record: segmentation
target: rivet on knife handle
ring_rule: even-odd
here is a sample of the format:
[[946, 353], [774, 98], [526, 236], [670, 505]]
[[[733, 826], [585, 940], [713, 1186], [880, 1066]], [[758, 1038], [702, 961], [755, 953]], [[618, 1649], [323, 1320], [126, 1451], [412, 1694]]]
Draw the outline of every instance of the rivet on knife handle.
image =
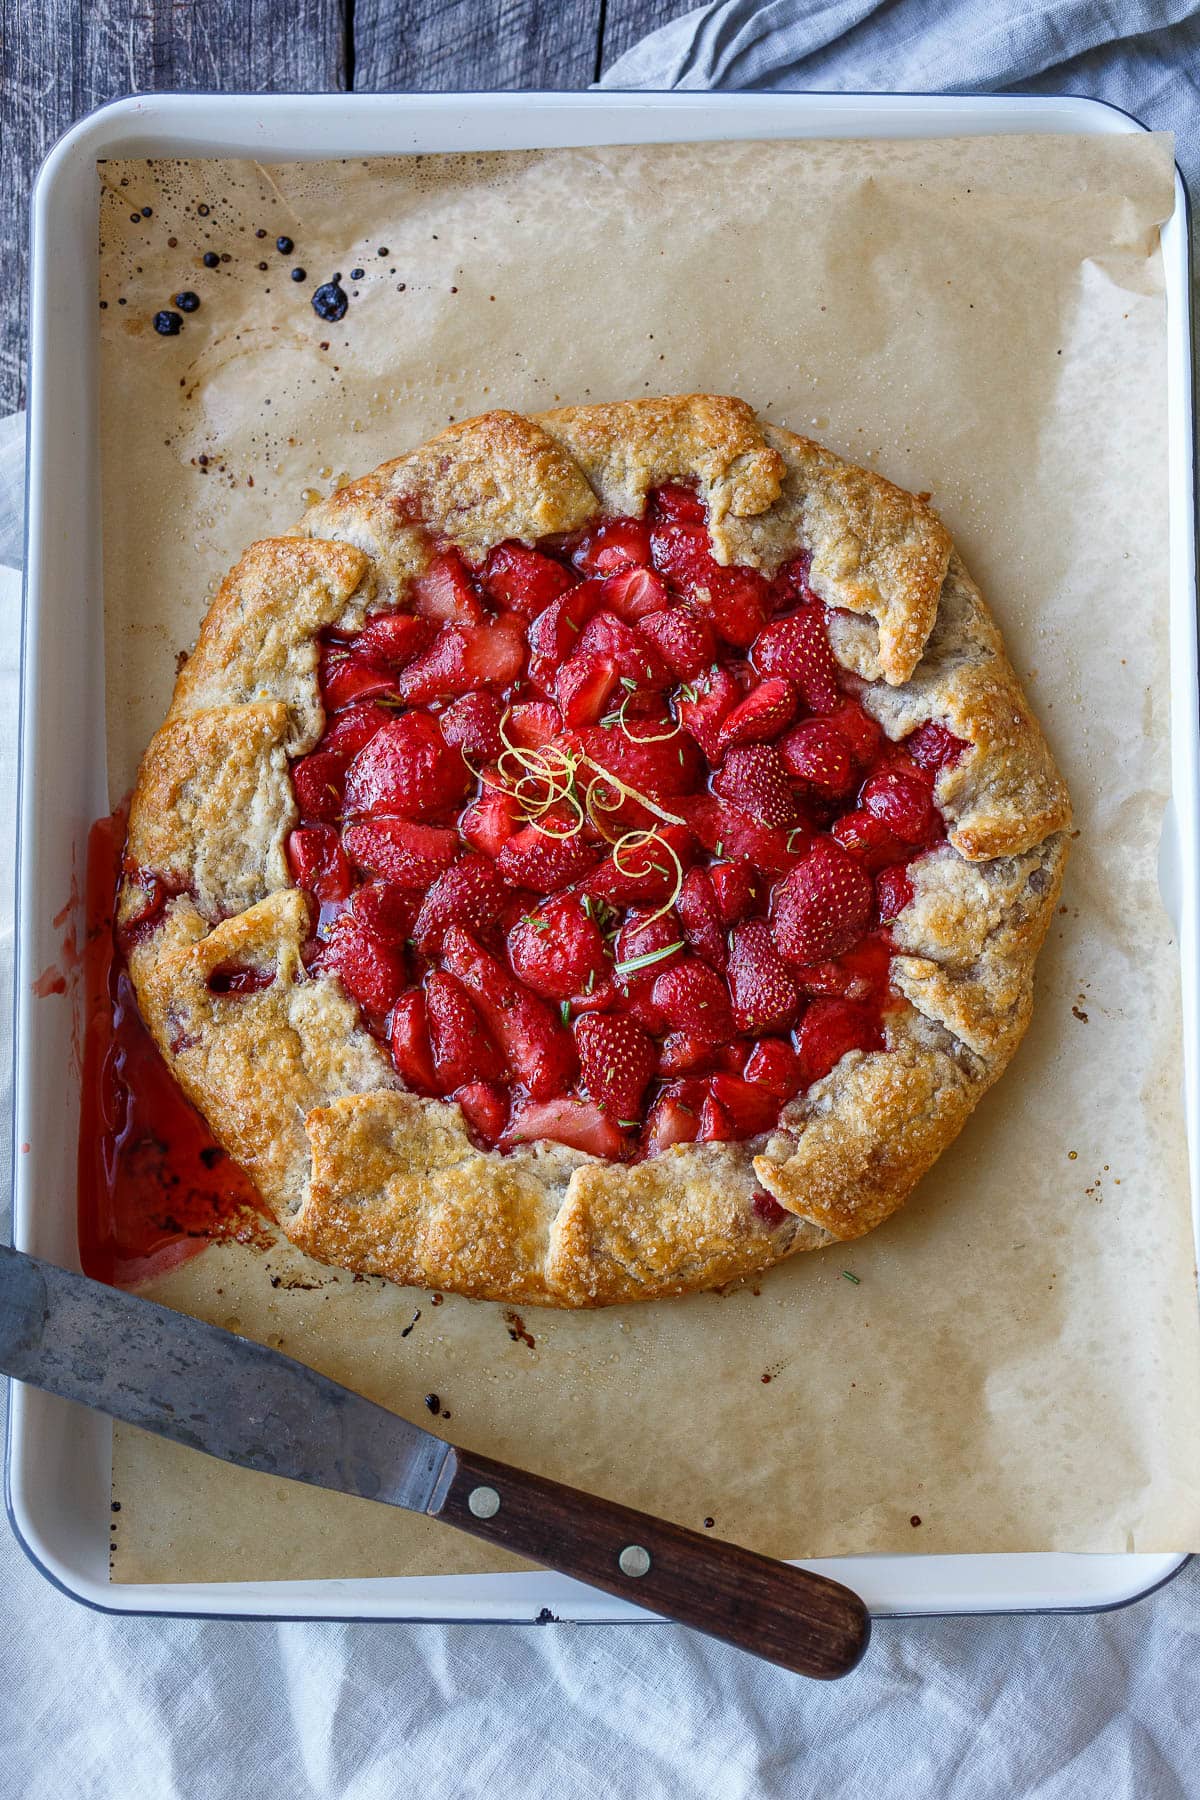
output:
[[850, 1673], [865, 1652], [870, 1633], [869, 1614], [859, 1597], [837, 1582], [457, 1448], [444, 1467], [428, 1509], [433, 1516], [504, 1548], [807, 1676], [828, 1680]]

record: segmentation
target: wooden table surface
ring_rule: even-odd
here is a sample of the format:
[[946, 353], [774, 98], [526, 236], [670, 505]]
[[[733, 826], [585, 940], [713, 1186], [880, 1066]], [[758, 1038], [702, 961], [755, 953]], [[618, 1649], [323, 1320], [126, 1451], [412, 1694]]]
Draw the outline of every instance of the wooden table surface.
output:
[[336, 92], [585, 89], [630, 45], [699, 0], [399, 0], [100, 0], [0, 0], [0, 41], [3, 57], [0, 94], [0, 248], [9, 276], [0, 292], [0, 415], [24, 403], [25, 377], [26, 250], [29, 190], [37, 168], [54, 139], [91, 110], [115, 96], [147, 91]]

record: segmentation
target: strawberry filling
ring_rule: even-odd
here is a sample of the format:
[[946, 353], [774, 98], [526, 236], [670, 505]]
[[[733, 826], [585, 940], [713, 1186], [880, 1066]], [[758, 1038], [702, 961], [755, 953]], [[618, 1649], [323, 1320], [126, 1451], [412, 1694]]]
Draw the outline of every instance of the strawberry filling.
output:
[[[652, 495], [645, 520], [606, 518], [573, 540], [497, 546], [477, 573], [453, 550], [440, 551], [416, 585], [411, 611], [375, 616], [356, 637], [324, 636], [318, 665], [327, 725], [320, 744], [291, 766], [299, 820], [286, 845], [292, 879], [313, 897], [309, 968], [337, 975], [413, 1092], [456, 1100], [476, 1140], [500, 1151], [546, 1139], [618, 1160], [684, 1143], [745, 1140], [771, 1131], [783, 1107], [851, 1050], [882, 1050], [890, 992], [891, 926], [912, 898], [911, 864], [945, 835], [934, 782], [968, 747], [936, 719], [893, 744], [849, 692], [829, 645], [826, 609], [808, 587], [808, 558], [800, 554], [773, 578], [715, 561], [703, 502], [690, 487], [668, 484]], [[253, 991], [258, 972], [230, 971], [226, 992]], [[761, 1194], [755, 1215], [773, 1227], [780, 1209]]]

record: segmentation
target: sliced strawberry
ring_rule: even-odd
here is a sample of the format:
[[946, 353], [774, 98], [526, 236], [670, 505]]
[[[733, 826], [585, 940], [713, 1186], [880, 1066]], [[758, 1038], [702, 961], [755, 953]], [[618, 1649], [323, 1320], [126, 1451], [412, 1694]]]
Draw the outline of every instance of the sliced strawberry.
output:
[[727, 856], [746, 859], [758, 869], [768, 874], [782, 874], [794, 866], [803, 852], [803, 845], [793, 848], [794, 833], [762, 825], [732, 803], [710, 795], [683, 796], [675, 803], [703, 847], [721, 859]]
[[352, 895], [351, 910], [357, 920], [386, 943], [403, 946], [412, 935], [421, 904], [420, 895], [386, 882], [377, 881], [359, 885]]
[[933, 803], [930, 781], [916, 774], [910, 775], [897, 768], [879, 770], [867, 779], [860, 792], [860, 806], [882, 821], [902, 843], [915, 846], [929, 842], [938, 832], [939, 823]]
[[606, 575], [635, 566], [648, 566], [651, 560], [650, 528], [645, 521], [624, 517], [611, 517], [602, 520], [580, 541], [571, 559], [587, 575]]
[[706, 868], [692, 867], [685, 875], [676, 904], [679, 917], [688, 943], [703, 960], [718, 970], [724, 970], [727, 958], [727, 948], [720, 913], [711, 879]]
[[509, 887], [525, 888], [539, 894], [546, 894], [564, 887], [591, 868], [601, 854], [601, 847], [577, 831], [572, 834], [553, 835], [558, 829], [546, 820], [547, 830], [537, 823], [524, 826], [505, 842], [496, 858], [496, 868]]
[[721, 923], [727, 928], [750, 914], [756, 906], [759, 896], [759, 886], [755, 872], [745, 861], [733, 860], [711, 864], [708, 871], [713, 887]]
[[535, 992], [559, 1002], [594, 990], [605, 983], [610, 967], [602, 933], [579, 895], [563, 895], [520, 917], [507, 934], [508, 957], [518, 978]]
[[735, 926], [732, 931], [727, 976], [732, 999], [734, 1020], [739, 1031], [753, 1035], [770, 1029], [785, 1029], [794, 1022], [800, 1003], [800, 994], [794, 977], [780, 956], [766, 920], [752, 919]]
[[471, 1132], [488, 1147], [496, 1147], [508, 1121], [509, 1107], [509, 1095], [504, 1087], [492, 1082], [472, 1081], [457, 1089], [451, 1097], [460, 1106]]
[[689, 682], [681, 691], [677, 707], [680, 724], [695, 740], [711, 763], [720, 760], [717, 746], [721, 725], [741, 699], [741, 689], [731, 672], [723, 666], [714, 666]]
[[788, 961], [805, 964], [840, 955], [856, 943], [869, 926], [874, 902], [873, 884], [865, 870], [832, 839], [818, 839], [804, 858], [775, 889], [772, 896], [772, 931], [777, 948]]
[[604, 607], [631, 623], [639, 622], [645, 617], [659, 612], [670, 605], [670, 596], [661, 578], [650, 569], [638, 567], [607, 576], [604, 583]]
[[395, 678], [388, 672], [352, 655], [344, 644], [332, 644], [322, 647], [319, 664], [319, 679], [322, 702], [327, 713], [337, 713], [348, 707], [379, 696], [396, 697], [397, 689]]
[[624, 980], [649, 974], [653, 977], [679, 960], [683, 954], [685, 939], [680, 919], [672, 909], [662, 914], [646, 908], [630, 910], [612, 943], [616, 975]]
[[919, 727], [904, 740], [904, 747], [914, 763], [920, 768], [931, 771], [954, 766], [969, 746], [968, 742], [955, 736], [942, 722], [930, 719]]
[[699, 1141], [738, 1141], [767, 1132], [777, 1122], [778, 1100], [770, 1092], [732, 1074], [718, 1072], [707, 1079], [708, 1094], [701, 1111]]
[[603, 604], [603, 582], [596, 580], [587, 580], [564, 592], [536, 617], [528, 631], [529, 677], [547, 694], [552, 693], [557, 669], [577, 648], [580, 635], [589, 619]]
[[801, 1075], [806, 1087], [830, 1072], [843, 1055], [852, 1050], [874, 1051], [884, 1048], [883, 1036], [875, 1012], [840, 999], [817, 999], [810, 1004], [800, 1025], [798, 1047]]
[[797, 983], [804, 994], [840, 997], [860, 1003], [882, 1004], [887, 994], [890, 980], [891, 947], [879, 933], [865, 938], [851, 950], [836, 959], [805, 965], [794, 970]]
[[393, 1062], [405, 1085], [411, 1092], [429, 1097], [436, 1096], [439, 1092], [429, 1040], [424, 995], [419, 989], [411, 989], [400, 995], [392, 1011], [390, 1025], [390, 1046]]
[[715, 1043], [721, 1043], [733, 1035], [735, 1028], [727, 989], [723, 980], [710, 966], [694, 957], [689, 957], [656, 977], [652, 992], [653, 1001], [673, 1028]]
[[320, 751], [344, 753], [351, 756], [364, 747], [376, 733], [395, 716], [391, 710], [372, 701], [368, 701], [349, 708], [332, 719], [322, 737], [319, 745]]
[[611, 657], [619, 677], [640, 687], [666, 687], [672, 685], [672, 672], [654, 645], [640, 632], [613, 611], [601, 610], [594, 614], [581, 633], [578, 645], [578, 654]]
[[543, 1101], [524, 1101], [515, 1106], [510, 1124], [501, 1141], [501, 1148], [510, 1149], [520, 1145], [541, 1141], [551, 1141], [606, 1159], [618, 1158], [625, 1144], [619, 1127], [597, 1103], [566, 1096]]
[[741, 1135], [735, 1119], [709, 1090], [701, 1104], [697, 1142], [737, 1141]]
[[575, 1069], [576, 1058], [572, 1039], [548, 1005], [513, 978], [505, 966], [458, 926], [451, 926], [444, 935], [443, 952], [444, 965], [467, 987], [485, 1022], [503, 1050], [510, 1067], [535, 1100], [547, 1100], [566, 1091]]
[[410, 613], [391, 613], [371, 618], [354, 641], [354, 655], [372, 665], [387, 670], [401, 669], [431, 644], [436, 626], [431, 619]]
[[846, 697], [828, 717], [847, 742], [853, 761], [861, 770], [875, 762], [884, 740], [884, 733], [878, 723], [869, 715], [858, 701]]
[[446, 928], [453, 923], [477, 933], [483, 933], [499, 919], [506, 905], [508, 893], [492, 861], [483, 855], [467, 853], [440, 875], [427, 892], [414, 928], [415, 945], [426, 956], [440, 953]]
[[655, 1156], [679, 1143], [694, 1143], [700, 1124], [700, 1108], [703, 1104], [703, 1096], [699, 1096], [692, 1106], [681, 1095], [695, 1086], [694, 1082], [673, 1082], [670, 1087], [665, 1087], [651, 1108], [642, 1133], [642, 1142], [648, 1156]]
[[525, 666], [526, 644], [518, 623], [502, 619], [490, 625], [444, 625], [431, 646], [398, 676], [397, 687], [401, 697], [411, 705], [423, 705], [438, 699], [449, 699], [491, 684], [504, 688], [517, 679]]
[[659, 1046], [658, 1059], [658, 1072], [665, 1077], [704, 1074], [712, 1071], [718, 1058], [717, 1045], [684, 1031], [672, 1031], [663, 1038]]
[[424, 712], [404, 713], [378, 732], [350, 764], [345, 783], [345, 810], [355, 817], [397, 814], [418, 820], [453, 808], [462, 802], [471, 778], [460, 751], [446, 742], [436, 719]]
[[558, 671], [555, 686], [558, 709], [563, 723], [570, 729], [597, 724], [608, 709], [609, 702], [619, 685], [619, 674], [616, 659], [610, 655], [585, 653], [581, 650], [567, 660]]
[[386, 943], [366, 927], [351, 912], [343, 912], [330, 924], [329, 933], [312, 966], [323, 972], [336, 974], [349, 994], [369, 1013], [382, 1015], [389, 1011], [401, 993], [407, 976], [406, 959], [402, 946]]
[[615, 980], [607, 978], [596, 982], [591, 989], [585, 988], [583, 992], [570, 996], [569, 1004], [571, 1013], [578, 1016], [588, 1012], [613, 1011], [624, 997]]
[[706, 577], [703, 585], [692, 590], [692, 601], [698, 611], [708, 618], [719, 635], [728, 643], [744, 650], [754, 642], [769, 617], [769, 584], [757, 571], [747, 568], [718, 567]]
[[582, 772], [595, 779], [596, 770], [609, 773], [644, 795], [665, 802], [669, 811], [672, 796], [688, 792], [698, 782], [701, 766], [691, 739], [677, 730], [669, 717], [630, 718], [620, 725], [587, 727], [577, 734], [578, 745], [596, 767]]
[[313, 893], [318, 900], [331, 903], [347, 899], [352, 889], [351, 871], [336, 830], [330, 824], [299, 827], [288, 834], [286, 851], [289, 869], [296, 886]]
[[661, 1036], [667, 1029], [667, 1022], [663, 1014], [653, 1001], [653, 991], [655, 971], [651, 969], [645, 973], [633, 976], [621, 985], [619, 990], [624, 1010], [654, 1037]]
[[343, 835], [346, 853], [357, 867], [406, 888], [427, 888], [450, 865], [458, 851], [459, 842], [456, 831], [414, 823], [400, 818], [377, 818], [348, 826]]
[[754, 1044], [744, 1066], [744, 1079], [772, 1094], [782, 1103], [792, 1099], [804, 1084], [799, 1057], [790, 1040], [779, 1037], [762, 1037]]
[[734, 708], [721, 725], [717, 739], [717, 752], [722, 756], [734, 748], [751, 744], [764, 743], [776, 737], [790, 722], [796, 711], [798, 700], [796, 691], [791, 683], [779, 677], [770, 677], [751, 690]]
[[779, 750], [774, 745], [754, 744], [730, 751], [713, 781], [714, 791], [764, 826], [786, 828], [797, 821], [797, 807]]
[[654, 836], [644, 843], [630, 842], [617, 854], [611, 854], [587, 877], [585, 885], [588, 892], [619, 905], [659, 905], [673, 895], [679, 880], [679, 869], [687, 867], [695, 856], [695, 842], [687, 828], [670, 825], [656, 825]]
[[463, 839], [474, 848], [494, 858], [515, 831], [521, 814], [519, 803], [511, 794], [486, 785], [478, 799], [470, 804], [459, 817], [459, 831]]
[[657, 1154], [677, 1144], [695, 1142], [699, 1129], [699, 1115], [705, 1096], [704, 1084], [691, 1081], [675, 1081], [665, 1088], [654, 1103], [648, 1116], [643, 1134], [643, 1144], [648, 1154]]
[[349, 757], [343, 753], [319, 750], [292, 763], [290, 772], [298, 810], [303, 819], [332, 821], [338, 819], [342, 812], [345, 780]]
[[524, 619], [532, 620], [574, 583], [571, 573], [551, 558], [516, 541], [509, 541], [499, 544], [490, 552], [481, 577], [483, 589], [496, 606], [513, 611]]
[[549, 701], [532, 701], [518, 703], [512, 707], [505, 724], [506, 735], [513, 745], [529, 748], [536, 748], [559, 736], [563, 729], [562, 717], [556, 705]]
[[483, 623], [484, 611], [462, 558], [453, 548], [437, 553], [425, 570], [414, 579], [412, 586], [413, 611], [422, 617], [442, 623], [454, 623], [473, 626]]
[[500, 729], [505, 710], [497, 695], [487, 691], [477, 691], [462, 696], [445, 709], [438, 719], [445, 742], [479, 761], [490, 762], [499, 757], [503, 748]]
[[651, 512], [654, 519], [704, 525], [708, 517], [707, 507], [694, 485], [678, 482], [661, 484], [651, 495]]
[[769, 584], [755, 569], [722, 566], [715, 561], [706, 529], [698, 525], [663, 523], [653, 527], [652, 548], [655, 567], [676, 591], [708, 619], [721, 637], [737, 647], [749, 647], [768, 619]]
[[638, 1122], [643, 1093], [656, 1068], [656, 1048], [649, 1036], [630, 1016], [615, 1014], [589, 1014], [576, 1020], [573, 1029], [584, 1083], [588, 1094], [610, 1117], [623, 1126]]
[[849, 742], [834, 720], [813, 718], [800, 722], [780, 741], [779, 750], [788, 773], [794, 780], [802, 782], [817, 793], [832, 799], [842, 798], [850, 792], [855, 782], [855, 769]]
[[843, 815], [834, 821], [831, 830], [836, 841], [869, 870], [875, 871], [904, 858], [905, 848], [884, 821], [874, 814], [864, 809], [858, 809]]
[[711, 626], [689, 609], [678, 606], [656, 611], [638, 620], [639, 632], [654, 648], [677, 678], [687, 680], [700, 676], [704, 670], [712, 665], [716, 654], [716, 640]]
[[691, 596], [719, 567], [712, 555], [711, 544], [706, 526], [701, 522], [689, 522], [677, 519], [659, 519], [652, 528], [651, 537], [653, 566], [672, 586], [686, 598]]
[[434, 969], [425, 981], [426, 1016], [435, 1074], [440, 1092], [446, 1094], [472, 1080], [497, 1081], [505, 1072], [504, 1061], [465, 988], [451, 974]]
[[912, 900], [914, 891], [906, 866], [902, 863], [888, 866], [877, 874], [875, 884], [877, 917], [882, 925], [893, 921]]
[[806, 706], [814, 713], [832, 714], [843, 698], [838, 683], [840, 669], [829, 644], [824, 607], [816, 601], [769, 623], [753, 643], [751, 659], [759, 675], [782, 677], [795, 683]]

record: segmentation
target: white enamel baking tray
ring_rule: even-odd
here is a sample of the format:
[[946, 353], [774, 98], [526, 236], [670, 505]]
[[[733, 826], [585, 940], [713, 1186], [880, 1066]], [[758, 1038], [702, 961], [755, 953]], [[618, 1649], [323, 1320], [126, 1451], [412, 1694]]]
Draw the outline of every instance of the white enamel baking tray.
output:
[[[52, 921], [82, 869], [88, 824], [107, 810], [97, 433], [97, 158], [248, 155], [265, 160], [731, 138], [920, 137], [1026, 132], [1099, 134], [1142, 130], [1138, 122], [1098, 102], [1068, 98], [666, 94], [634, 93], [371, 96], [153, 96], [119, 101], [86, 118], [58, 143], [43, 166], [33, 195], [28, 514], [23, 653], [17, 923], [14, 1243], [20, 1248], [77, 1267], [75, 1153], [78, 1111], [68, 1002], [33, 1000], [30, 981], [62, 953]], [[7, 1505], [23, 1546], [51, 1580], [85, 1603], [115, 1611], [234, 1616], [534, 1621], [540, 1613], [575, 1621], [646, 1620], [652, 1615], [552, 1573], [196, 1585], [110, 1586], [107, 1576], [111, 1426], [106, 1419], [14, 1383], [7, 1446]], [[1187, 1010], [1185, 1067], [1193, 1193], [1197, 1193], [1198, 767], [1194, 473], [1186, 192], [1178, 181], [1176, 212], [1162, 235], [1168, 293], [1173, 801], [1163, 834], [1162, 889], [1179, 929]], [[810, 1563], [858, 1588], [876, 1615], [1088, 1609], [1123, 1605], [1172, 1577], [1184, 1555], [861, 1556]]]

